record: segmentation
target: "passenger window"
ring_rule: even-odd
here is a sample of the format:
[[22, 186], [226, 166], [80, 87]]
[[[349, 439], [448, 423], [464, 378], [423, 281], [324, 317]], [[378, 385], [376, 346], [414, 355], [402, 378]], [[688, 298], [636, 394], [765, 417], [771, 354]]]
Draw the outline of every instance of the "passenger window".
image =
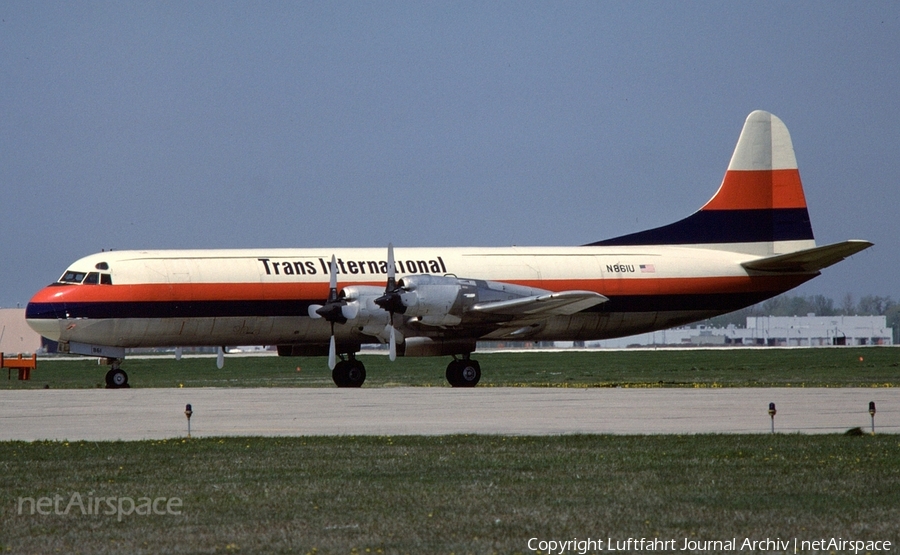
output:
[[111, 275], [109, 274], [104, 273], [100, 275], [101, 279], [101, 284], [106, 285], [112, 285]]
[[99, 284], [100, 273], [96, 272], [90, 272], [84, 280], [82, 284]]

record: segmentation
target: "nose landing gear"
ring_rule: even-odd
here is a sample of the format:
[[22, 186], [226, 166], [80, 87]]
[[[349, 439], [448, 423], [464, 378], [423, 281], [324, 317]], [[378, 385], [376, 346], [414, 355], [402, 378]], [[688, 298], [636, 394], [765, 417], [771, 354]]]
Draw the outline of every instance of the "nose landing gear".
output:
[[447, 367], [446, 374], [446, 378], [449, 384], [453, 387], [474, 387], [479, 382], [481, 375], [481, 371], [479, 363], [466, 355], [461, 359], [454, 358]]
[[107, 358], [107, 364], [111, 366], [111, 369], [106, 373], [105, 380], [107, 389], [129, 388], [127, 373], [120, 368], [121, 363], [121, 359], [115, 358]]
[[361, 387], [366, 378], [366, 374], [365, 367], [362, 362], [355, 358], [354, 354], [350, 354], [348, 358], [340, 360], [335, 366], [332, 372], [332, 377], [335, 384], [339, 387], [353, 387], [357, 388]]

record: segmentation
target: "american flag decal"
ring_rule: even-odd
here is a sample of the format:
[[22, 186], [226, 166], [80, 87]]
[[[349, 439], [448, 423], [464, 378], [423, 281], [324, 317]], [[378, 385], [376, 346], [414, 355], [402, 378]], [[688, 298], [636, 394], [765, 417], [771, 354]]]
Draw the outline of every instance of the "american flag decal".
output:
[[652, 264], [640, 264], [640, 269], [642, 273], [655, 273], [655, 266]]

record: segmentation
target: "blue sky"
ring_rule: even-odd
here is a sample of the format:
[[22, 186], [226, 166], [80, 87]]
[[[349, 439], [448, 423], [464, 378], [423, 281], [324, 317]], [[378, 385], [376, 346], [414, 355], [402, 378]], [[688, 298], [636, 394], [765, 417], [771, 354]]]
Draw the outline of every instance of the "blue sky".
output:
[[897, 160], [900, 140], [900, 4], [894, 2], [583, 2], [289, 2], [54, 3], [9, 1], [0, 3], [0, 261], [0, 307], [22, 305], [77, 258], [103, 249], [343, 246], [577, 245], [672, 222], [698, 209], [717, 189], [747, 113], [762, 108], [780, 116], [791, 132], [818, 243], [868, 238], [877, 245], [795, 291], [800, 294], [900, 296]]

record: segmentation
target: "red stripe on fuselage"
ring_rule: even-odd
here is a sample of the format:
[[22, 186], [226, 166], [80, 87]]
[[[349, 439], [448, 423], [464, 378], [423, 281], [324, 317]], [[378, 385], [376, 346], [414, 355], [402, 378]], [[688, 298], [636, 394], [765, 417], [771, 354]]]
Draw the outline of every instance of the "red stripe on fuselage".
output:
[[42, 303], [77, 302], [110, 302], [204, 300], [270, 300], [323, 299], [327, 297], [329, 288], [327, 283], [183, 283], [177, 284], [92, 285], [68, 285], [50, 286], [40, 291], [33, 297], [32, 302]]
[[810, 274], [780, 276], [738, 276], [716, 277], [654, 278], [631, 278], [596, 280], [552, 280], [515, 282], [521, 284], [555, 291], [574, 290], [584, 290], [593, 291], [606, 295], [666, 295], [764, 292], [790, 289], [815, 277]]

